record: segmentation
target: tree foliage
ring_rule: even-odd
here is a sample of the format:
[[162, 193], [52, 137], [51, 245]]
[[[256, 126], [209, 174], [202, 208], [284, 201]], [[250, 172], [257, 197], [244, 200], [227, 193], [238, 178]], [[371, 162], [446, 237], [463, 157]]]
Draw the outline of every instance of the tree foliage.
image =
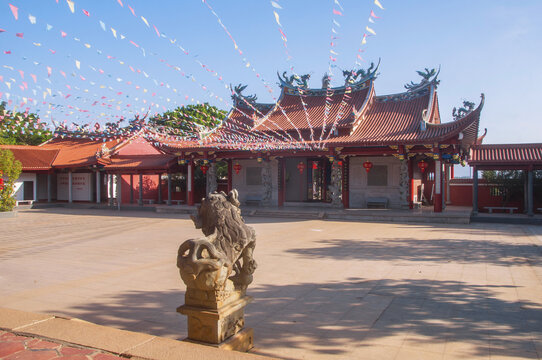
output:
[[39, 145], [52, 137], [52, 133], [45, 123], [41, 122], [38, 116], [32, 113], [25, 113], [13, 112], [6, 110], [6, 103], [2, 102], [0, 105], [0, 144], [15, 145]]
[[[501, 171], [489, 170], [482, 172], [482, 176], [487, 182], [489, 184], [497, 188], [502, 200], [502, 206], [506, 206], [511, 201], [522, 201], [525, 192], [526, 172], [519, 170], [507, 170]], [[533, 177], [535, 200], [542, 187], [542, 171], [534, 171]]]
[[8, 150], [0, 149], [0, 173], [3, 175], [0, 175], [4, 180], [3, 188], [0, 191], [0, 212], [11, 211], [15, 207], [16, 203], [14, 196], [14, 188], [15, 182], [18, 178], [22, 169], [21, 161], [15, 160], [13, 153]]
[[205, 104], [189, 105], [183, 106], [156, 116], [149, 118], [149, 124], [156, 126], [163, 126], [167, 129], [168, 128], [178, 130], [185, 134], [190, 135], [207, 131], [214, 128], [223, 121], [226, 115], [226, 111], [218, 109], [217, 107], [204, 103]]

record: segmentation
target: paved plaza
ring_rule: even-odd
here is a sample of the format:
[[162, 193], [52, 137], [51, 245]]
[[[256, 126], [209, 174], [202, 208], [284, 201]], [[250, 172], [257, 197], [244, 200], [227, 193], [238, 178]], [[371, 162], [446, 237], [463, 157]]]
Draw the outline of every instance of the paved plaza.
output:
[[[498, 224], [475, 224], [465, 225], [374, 223], [308, 220], [265, 219], [246, 217], [247, 223], [255, 228], [257, 234], [255, 283], [248, 288], [255, 301], [247, 307], [246, 323], [255, 330], [255, 353], [290, 359], [488, 359], [509, 358], [540, 359], [542, 355], [542, 227]], [[186, 319], [174, 310], [184, 302], [184, 286], [176, 267], [176, 248], [186, 239], [202, 236], [186, 215], [56, 208], [20, 211], [16, 218], [0, 218], [0, 307], [68, 316], [122, 329], [179, 339], [186, 337]]]

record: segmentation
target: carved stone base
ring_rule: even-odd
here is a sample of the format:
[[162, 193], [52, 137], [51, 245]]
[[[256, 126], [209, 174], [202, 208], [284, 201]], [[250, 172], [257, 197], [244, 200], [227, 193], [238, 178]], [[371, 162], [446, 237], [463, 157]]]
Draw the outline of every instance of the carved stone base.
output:
[[239, 292], [235, 291], [229, 294], [228, 298], [216, 302], [212, 305], [213, 301], [208, 297], [208, 301], [199, 306], [194, 303], [194, 294], [187, 290], [186, 300], [190, 298], [193, 301], [186, 301], [188, 303], [177, 308], [177, 312], [188, 316], [188, 339], [204, 343], [218, 345], [222, 343], [227, 339], [239, 333], [244, 327], [244, 307], [254, 299], [252, 297], [244, 295], [244, 292]]
[[252, 328], [245, 328], [236, 334], [227, 339], [219, 344], [212, 344], [204, 342], [192, 340], [188, 338], [182, 340], [187, 342], [210, 346], [225, 350], [244, 352], [247, 352], [254, 347], [254, 333]]

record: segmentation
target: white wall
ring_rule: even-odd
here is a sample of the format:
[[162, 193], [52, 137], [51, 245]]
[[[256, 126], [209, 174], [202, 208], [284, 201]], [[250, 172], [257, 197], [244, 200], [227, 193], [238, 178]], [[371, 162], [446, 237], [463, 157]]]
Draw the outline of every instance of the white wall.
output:
[[[92, 195], [94, 186], [91, 173], [72, 173], [72, 179], [73, 201], [92, 201], [94, 200]], [[69, 194], [68, 190], [69, 182], [69, 174], [67, 173], [57, 174], [57, 200], [69, 200]]]
[[[242, 205], [245, 205], [246, 197], [263, 198], [264, 190], [264, 185], [246, 185], [246, 167], [264, 167], [264, 162], [258, 163], [256, 159], [250, 159], [248, 160], [234, 160], [233, 165], [238, 163], [243, 167], [237, 175], [232, 168], [232, 187], [238, 190], [239, 195], [239, 199]], [[277, 206], [278, 202], [278, 160], [271, 160], [272, 195], [271, 204], [273, 206]]]
[[32, 200], [37, 200], [36, 196], [37, 194], [37, 181], [36, 174], [34, 173], [21, 173], [18, 179], [16, 180], [15, 185], [15, 196], [14, 196], [16, 201], [23, 201], [24, 199], [24, 193], [23, 182], [26, 181], [31, 181], [33, 182], [34, 190], [34, 199]]
[[[399, 190], [400, 168], [400, 161], [393, 156], [379, 157], [373, 157], [362, 156], [350, 158], [350, 174], [349, 178], [350, 196], [349, 200], [351, 208], [366, 208], [366, 204], [367, 198], [374, 197], [387, 197], [389, 202], [388, 206], [392, 208], [400, 208], [400, 195]], [[387, 186], [367, 186], [367, 173], [362, 164], [368, 160], [373, 163], [373, 166], [378, 165], [386, 165], [388, 168], [388, 173]]]

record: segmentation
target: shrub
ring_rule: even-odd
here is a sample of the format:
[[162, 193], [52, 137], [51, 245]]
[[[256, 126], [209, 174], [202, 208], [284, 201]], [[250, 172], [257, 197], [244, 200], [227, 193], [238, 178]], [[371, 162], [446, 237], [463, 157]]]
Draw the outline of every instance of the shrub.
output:
[[0, 149], [0, 175], [4, 180], [3, 187], [0, 191], [0, 211], [4, 212], [7, 211], [12, 211], [16, 204], [14, 197], [14, 188], [15, 182], [19, 177], [22, 167], [21, 162], [15, 159], [12, 151]]

